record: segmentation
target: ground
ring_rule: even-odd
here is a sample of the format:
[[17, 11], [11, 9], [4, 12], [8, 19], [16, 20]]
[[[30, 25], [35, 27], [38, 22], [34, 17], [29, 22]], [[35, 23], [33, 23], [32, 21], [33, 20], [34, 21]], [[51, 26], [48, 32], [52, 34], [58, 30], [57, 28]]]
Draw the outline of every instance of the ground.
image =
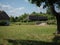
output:
[[[56, 32], [56, 25], [37, 26], [37, 25], [10, 25], [10, 26], [0, 26], [0, 44], [5, 44], [5, 40], [7, 40], [9, 42], [9, 40], [12, 40], [10, 41], [11, 42], [13, 43], [14, 41], [18, 41], [18, 42], [21, 41], [20, 43], [21, 43], [21, 45], [27, 45], [28, 44], [28, 45], [31, 45], [32, 44], [32, 45], [38, 45], [38, 44], [40, 45], [38, 42], [41, 42], [42, 43], [43, 42], [43, 45], [44, 45], [45, 42], [49, 42], [50, 43], [50, 42], [53, 42], [53, 39], [54, 39], [54, 34]], [[27, 44], [22, 44], [22, 43], [27, 43]], [[31, 44], [29, 44], [29, 41]], [[48, 43], [47, 44], [49, 45]], [[27, 43], [28, 42], [28, 43]], [[32, 43], [31, 42], [32, 42]], [[36, 42], [37, 42], [37, 43]], [[36, 43], [36, 44], [35, 43]]]

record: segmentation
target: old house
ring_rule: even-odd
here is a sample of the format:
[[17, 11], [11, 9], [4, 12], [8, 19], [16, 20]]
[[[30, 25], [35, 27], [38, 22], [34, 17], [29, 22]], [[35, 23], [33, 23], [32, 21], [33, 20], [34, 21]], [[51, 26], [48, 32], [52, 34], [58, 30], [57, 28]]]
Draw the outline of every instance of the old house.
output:
[[9, 21], [10, 19], [6, 12], [4, 11], [0, 11], [0, 25], [2, 25], [1, 21], [2, 22], [6, 24], [3, 25], [9, 25]]
[[32, 21], [44, 21], [48, 20], [48, 18], [44, 16], [40, 16], [34, 15], [29, 15], [28, 19]]

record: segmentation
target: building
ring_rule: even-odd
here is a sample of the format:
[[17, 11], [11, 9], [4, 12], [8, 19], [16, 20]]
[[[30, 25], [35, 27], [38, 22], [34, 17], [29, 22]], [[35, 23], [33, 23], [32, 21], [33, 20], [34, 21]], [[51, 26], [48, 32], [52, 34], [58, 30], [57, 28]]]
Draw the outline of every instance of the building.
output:
[[1, 26], [3, 24], [1, 22], [4, 21], [5, 23], [5, 25], [9, 25], [9, 21], [10, 19], [6, 12], [4, 11], [0, 11], [0, 21], [1, 25], [0, 23]]
[[31, 21], [47, 21], [49, 19], [45, 16], [41, 16], [33, 15], [29, 15], [28, 19]]

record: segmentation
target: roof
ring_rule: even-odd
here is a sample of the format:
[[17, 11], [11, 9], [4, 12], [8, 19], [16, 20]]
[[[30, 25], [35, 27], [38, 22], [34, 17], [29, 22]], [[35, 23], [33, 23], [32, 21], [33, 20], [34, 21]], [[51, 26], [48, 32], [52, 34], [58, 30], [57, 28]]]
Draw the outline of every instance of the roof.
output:
[[46, 16], [42, 16], [30, 15], [29, 18], [29, 20], [38, 21], [44, 21], [48, 20]]
[[9, 20], [10, 19], [6, 12], [4, 11], [0, 11], [0, 20]]

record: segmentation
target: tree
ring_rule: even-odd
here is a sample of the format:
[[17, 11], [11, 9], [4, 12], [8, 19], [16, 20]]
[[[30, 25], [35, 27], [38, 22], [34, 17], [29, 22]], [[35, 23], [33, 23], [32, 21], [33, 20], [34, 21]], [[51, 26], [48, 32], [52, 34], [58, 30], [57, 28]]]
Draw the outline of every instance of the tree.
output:
[[11, 15], [10, 20], [11, 22], [15, 22], [15, 18], [12, 16]]
[[32, 12], [32, 14], [36, 14], [36, 12]]
[[46, 3], [43, 5], [43, 8], [46, 8], [47, 6], [47, 9], [50, 8], [52, 14], [56, 17], [57, 23], [57, 34], [60, 34], [60, 15], [57, 11], [56, 13], [55, 7], [56, 5], [57, 7], [56, 8], [60, 8], [60, 0], [29, 0], [32, 4], [36, 4], [39, 8], [40, 7], [42, 3]]
[[18, 17], [18, 21], [20, 21], [24, 22], [29, 14], [24, 13], [24, 14]]
[[18, 21], [18, 17], [16, 15], [15, 20], [17, 23]]

